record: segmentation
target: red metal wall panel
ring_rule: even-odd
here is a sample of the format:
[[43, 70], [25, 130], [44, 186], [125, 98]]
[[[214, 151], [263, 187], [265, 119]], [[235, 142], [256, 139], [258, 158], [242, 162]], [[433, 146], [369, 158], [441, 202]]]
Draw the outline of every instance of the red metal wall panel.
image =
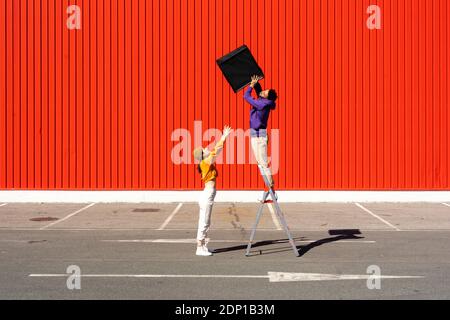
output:
[[[263, 86], [276, 88], [279, 94], [278, 107], [272, 115], [269, 129], [279, 129], [279, 170], [276, 178], [278, 189], [369, 190], [450, 190], [449, 155], [450, 130], [449, 91], [450, 0], [95, 0], [3, 0], [0, 4], [0, 189], [185, 189], [200, 188], [201, 184], [194, 164], [177, 164], [172, 161], [172, 151], [180, 142], [172, 140], [172, 133], [186, 128], [191, 149], [198, 144], [207, 145], [214, 128], [221, 129], [225, 123], [246, 131], [249, 121], [249, 107], [244, 103], [242, 92], [234, 95], [215, 64], [215, 59], [245, 43], [249, 46], [266, 74]], [[235, 143], [227, 163], [219, 165], [220, 175], [217, 186], [222, 189], [259, 189], [262, 185], [256, 166], [248, 163], [236, 164], [237, 155], [248, 150], [248, 140], [245, 146]], [[381, 9], [381, 30], [369, 30], [366, 25], [369, 5], [378, 5]], [[68, 30], [68, 5], [77, 5], [81, 10], [81, 30]], [[194, 134], [196, 121], [202, 121], [201, 136]]]

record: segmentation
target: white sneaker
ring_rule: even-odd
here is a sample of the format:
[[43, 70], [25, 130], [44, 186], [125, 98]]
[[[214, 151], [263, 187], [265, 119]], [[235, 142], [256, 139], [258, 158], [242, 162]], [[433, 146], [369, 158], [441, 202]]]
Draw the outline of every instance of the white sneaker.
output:
[[203, 246], [197, 247], [196, 255], [201, 256], [212, 256], [212, 253], [208, 251], [207, 247], [204, 244]]
[[205, 250], [211, 253], [213, 253], [213, 251], [209, 250], [206, 244], [204, 246]]

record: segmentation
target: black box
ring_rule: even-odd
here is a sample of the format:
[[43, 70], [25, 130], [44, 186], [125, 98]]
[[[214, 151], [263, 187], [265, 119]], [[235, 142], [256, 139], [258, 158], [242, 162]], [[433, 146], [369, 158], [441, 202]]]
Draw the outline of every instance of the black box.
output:
[[226, 55], [216, 61], [223, 74], [235, 93], [241, 90], [251, 82], [251, 76], [258, 75], [263, 79], [264, 75], [262, 70], [259, 66], [247, 46], [244, 45]]

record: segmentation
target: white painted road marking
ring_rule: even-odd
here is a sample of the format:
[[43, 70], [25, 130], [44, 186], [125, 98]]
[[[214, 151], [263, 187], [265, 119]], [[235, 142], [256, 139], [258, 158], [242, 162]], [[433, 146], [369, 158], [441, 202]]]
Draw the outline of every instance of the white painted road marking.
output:
[[177, 207], [176, 207], [172, 213], [163, 223], [158, 229], [159, 230], [164, 230], [165, 228], [170, 222], [173, 218], [178, 212], [181, 208], [183, 204], [184, 203], [179, 203]]
[[368, 209], [361, 205], [362, 204], [356, 203], [354, 204], [363, 210], [371, 215], [384, 223], [397, 231], [399, 231], [401, 230], [397, 227], [393, 225], [384, 219], [375, 214]]
[[2, 203], [1, 205], [0, 203], [0, 207], [5, 206], [8, 204], [6, 203]]
[[[306, 273], [295, 273], [273, 272], [268, 272], [268, 275], [197, 275], [157, 274], [81, 274], [81, 277], [98, 278], [223, 278], [227, 279], [232, 278], [240, 279], [244, 278], [251, 279], [267, 279], [271, 282], [290, 282], [321, 281], [344, 280], [355, 280], [378, 279], [402, 279], [425, 278], [422, 276], [394, 276], [360, 275], [350, 275], [328, 274]], [[68, 277], [70, 274], [30, 274], [29, 277]]]
[[[171, 244], [175, 243], [188, 244], [192, 244], [196, 243], [196, 239], [126, 239], [122, 240], [100, 240], [103, 242], [107, 242], [130, 243], [160, 243]], [[209, 243], [238, 243], [247, 244], [249, 240], [210, 240]], [[339, 240], [334, 243], [376, 243], [376, 241], [352, 240]], [[300, 243], [313, 243], [319, 240], [304, 240], [302, 241], [294, 241]], [[275, 240], [274, 244], [279, 244], [286, 243], [288, 242], [276, 242]]]
[[95, 203], [92, 203], [76, 211], [61, 219], [47, 225], [39, 229], [42, 230], [47, 229], [47, 228], [52, 226], [56, 224], [64, 221], [81, 212], [95, 205]]
[[446, 203], [441, 203], [444, 205], [450, 207], [450, 204]]
[[[181, 275], [169, 274], [165, 275], [161, 274], [81, 274], [80, 277], [105, 278], [258, 278], [266, 279], [270, 276], [260, 275]], [[68, 277], [70, 274], [30, 274], [29, 277]]]
[[418, 278], [423, 278], [423, 276], [394, 276], [372, 275], [350, 275], [328, 274], [306, 273], [294, 273], [272, 272], [268, 272], [269, 282], [282, 282], [305, 281], [321, 281], [344, 280], [356, 280], [379, 279], [395, 279]]
[[275, 213], [274, 209], [271, 203], [268, 203], [268, 207], [274, 224], [276, 226], [277, 230], [282, 230], [282, 228]]

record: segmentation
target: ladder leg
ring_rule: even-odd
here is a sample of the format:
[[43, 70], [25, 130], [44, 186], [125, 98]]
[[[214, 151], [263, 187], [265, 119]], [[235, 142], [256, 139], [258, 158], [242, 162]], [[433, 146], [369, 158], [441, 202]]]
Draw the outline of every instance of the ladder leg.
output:
[[[265, 195], [266, 196], [264, 200], [265, 200], [270, 193], [271, 197], [275, 207], [275, 211], [279, 221], [282, 225], [288, 237], [290, 243], [295, 255], [298, 257], [300, 255], [291, 234], [283, 214], [279, 205], [274, 191], [271, 187], [268, 179], [263, 168], [264, 167], [262, 167], [258, 165], [259, 168], [264, 181], [269, 190]], [[251, 246], [251, 243], [250, 241], [247, 251], [248, 254]]]
[[247, 244], [246, 256], [249, 256], [251, 247], [256, 231], [258, 225], [263, 211], [264, 206], [264, 202], [267, 198], [268, 197], [268, 193], [266, 191], [263, 196], [262, 202], [258, 210], [255, 222], [253, 226], [250, 239], [248, 245]]
[[277, 216], [285, 231], [288, 237], [290, 243], [295, 255], [298, 257], [299, 253], [291, 234], [291, 233], [284, 217], [284, 216], [272, 190], [270, 190], [270, 193], [273, 200], [274, 206], [275, 204], [275, 209]]

